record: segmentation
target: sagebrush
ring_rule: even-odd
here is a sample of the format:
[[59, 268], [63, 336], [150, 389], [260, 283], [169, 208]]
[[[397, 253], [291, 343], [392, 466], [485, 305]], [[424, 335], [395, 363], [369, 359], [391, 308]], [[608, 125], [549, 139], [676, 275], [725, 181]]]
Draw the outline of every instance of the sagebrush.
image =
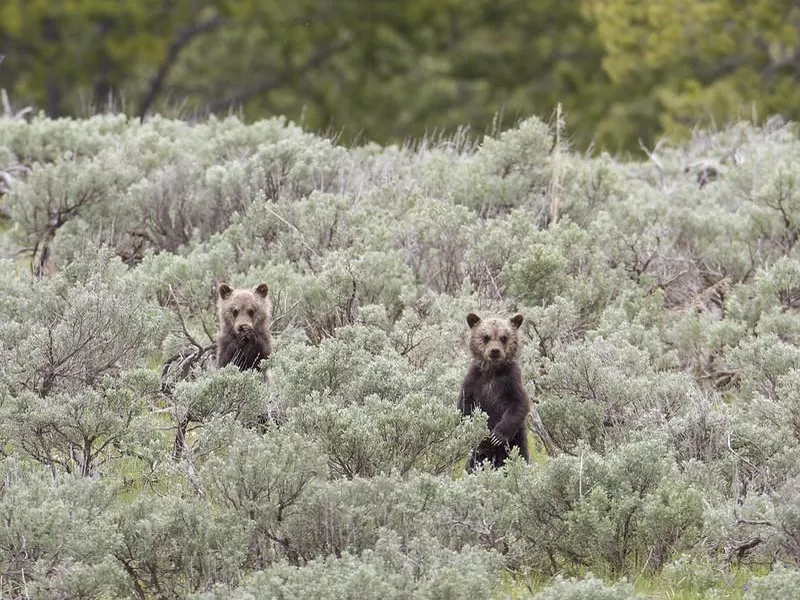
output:
[[[0, 160], [27, 168], [0, 201], [9, 221], [3, 233], [0, 287], [0, 469], [0, 592], [10, 597], [374, 597], [482, 598], [503, 595], [502, 568], [520, 585], [548, 581], [539, 597], [632, 597], [631, 584], [599, 581], [686, 573], [691, 556], [708, 566], [679, 578], [702, 590], [723, 589], [708, 578], [743, 565], [786, 565], [747, 591], [754, 598], [791, 584], [800, 560], [800, 256], [796, 247], [800, 223], [800, 140], [793, 125], [774, 120], [761, 127], [742, 123], [717, 132], [698, 132], [686, 146], [663, 145], [639, 163], [571, 154], [536, 117], [474, 146], [441, 142], [398, 147], [343, 147], [277, 118], [247, 125], [234, 118], [192, 124], [157, 117], [142, 123], [114, 115], [81, 120], [0, 120]], [[519, 364], [535, 409], [529, 423], [533, 460], [512, 459], [501, 469], [463, 473], [468, 452], [487, 434], [485, 413], [462, 418], [455, 405], [468, 362], [465, 316], [471, 312], [523, 316]], [[215, 288], [222, 280], [234, 287], [270, 286], [273, 346], [265, 373], [214, 367], [208, 355], [217, 333]], [[711, 166], [718, 176], [698, 182], [698, 169]], [[552, 193], [559, 193], [557, 222], [549, 211]]]

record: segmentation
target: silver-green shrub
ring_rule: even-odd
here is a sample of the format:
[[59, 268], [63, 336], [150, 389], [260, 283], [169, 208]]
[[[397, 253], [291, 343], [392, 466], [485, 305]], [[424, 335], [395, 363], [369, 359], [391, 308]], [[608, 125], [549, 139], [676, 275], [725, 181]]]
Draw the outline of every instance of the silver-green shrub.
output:
[[532, 597], [536, 600], [631, 600], [643, 597], [634, 593], [633, 588], [630, 584], [622, 582], [609, 585], [591, 575], [581, 579], [566, 579], [559, 576], [554, 583], [550, 584], [543, 590]]
[[11, 457], [0, 461], [0, 591], [9, 597], [54, 598], [115, 596], [126, 586], [123, 567], [113, 559], [112, 551], [117, 535], [109, 514], [119, 495], [118, 484], [111, 478], [99, 480], [58, 473], [42, 465]]
[[491, 595], [497, 582], [498, 557], [490, 552], [467, 548], [454, 552], [441, 547], [427, 535], [404, 541], [400, 536], [386, 532], [381, 535], [374, 548], [355, 555], [347, 551], [340, 557], [331, 557], [312, 561], [301, 567], [278, 563], [254, 574], [238, 588], [232, 590], [221, 588], [202, 596], [194, 596], [199, 600], [221, 598], [245, 599], [259, 597], [287, 599], [294, 598], [366, 599], [401, 598], [439, 599], [485, 598]]
[[[0, 592], [10, 597], [202, 597], [315, 596], [486, 597], [540, 592], [543, 597], [633, 597], [622, 577], [652, 578], [685, 593], [717, 593], [754, 564], [785, 562], [787, 570], [754, 582], [748, 593], [781, 587], [797, 570], [800, 397], [797, 128], [778, 121], [699, 132], [686, 144], [663, 142], [638, 160], [570, 154], [564, 133], [533, 117], [498, 135], [434, 137], [397, 146], [346, 147], [279, 118], [250, 123], [234, 117], [187, 123], [156, 116], [141, 122], [107, 114], [82, 121], [38, 117], [0, 121], [0, 168], [14, 168], [0, 203], [0, 390], [1, 529]], [[455, 405], [468, 362], [466, 314], [482, 315], [524, 313], [519, 359], [524, 384], [536, 404], [531, 463], [512, 459], [503, 469], [464, 473], [466, 455], [487, 434], [483, 413], [462, 420]], [[268, 282], [273, 306], [274, 352], [262, 373], [213, 368], [217, 283], [239, 286]], [[599, 579], [542, 581], [592, 573]]]

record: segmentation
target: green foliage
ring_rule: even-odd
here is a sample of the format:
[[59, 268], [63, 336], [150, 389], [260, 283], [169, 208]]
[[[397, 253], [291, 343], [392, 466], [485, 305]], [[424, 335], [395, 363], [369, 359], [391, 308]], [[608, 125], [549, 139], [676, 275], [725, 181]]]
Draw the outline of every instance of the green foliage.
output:
[[[0, 71], [13, 104], [3, 107], [9, 115], [42, 111], [52, 117], [83, 116], [106, 110], [147, 118], [155, 112], [194, 117], [238, 111], [251, 121], [282, 113], [317, 131], [333, 131], [347, 141], [405, 142], [423, 137], [435, 139], [444, 131], [462, 136], [499, 131], [533, 114], [551, 115], [568, 125], [568, 141], [580, 149], [637, 152], [668, 137], [688, 139], [699, 123], [718, 127], [746, 117], [757, 122], [776, 113], [795, 120], [798, 116], [797, 67], [795, 59], [797, 7], [789, 0], [757, 0], [743, 9], [736, 0], [714, 0], [687, 5], [679, 0], [632, 2], [628, 0], [506, 0], [396, 1], [386, 8], [364, 0], [341, 0], [325, 8], [310, 0], [298, 0], [290, 5], [273, 0], [177, 0], [166, 5], [155, 0], [87, 1], [68, 4], [45, 0], [34, 3], [9, 3], [0, 9]], [[506, 153], [461, 172], [452, 193], [464, 201], [496, 209], [536, 192], [551, 144], [528, 143], [547, 140], [546, 129], [538, 124], [529, 130], [517, 129], [501, 141]], [[268, 152], [270, 166], [237, 165], [243, 171], [269, 176], [277, 186], [289, 170], [304, 168], [287, 154]], [[54, 146], [75, 136], [66, 127], [50, 142], [29, 145], [29, 156], [52, 153]], [[80, 155], [121, 124], [111, 118], [75, 149]], [[182, 174], [166, 167], [158, 180], [142, 184], [150, 192]], [[257, 146], [257, 135], [241, 140]], [[565, 186], [582, 184], [568, 176]], [[0, 153], [0, 169], [10, 166]], [[515, 173], [515, 163], [530, 166]]]
[[153, 308], [140, 293], [134, 279], [121, 262], [107, 250], [88, 251], [86, 258], [69, 265], [51, 279], [28, 285], [9, 301], [11, 314], [20, 314], [20, 321], [3, 322], [0, 352], [7, 367], [2, 379], [16, 393], [29, 392], [44, 397], [57, 393], [74, 393], [99, 385], [103, 377], [143, 363], [152, 346], [160, 322]]
[[395, 2], [388, 8], [357, 0], [344, 0], [326, 8], [307, 0], [288, 5], [276, 1], [230, 0], [177, 1], [167, 5], [152, 1], [109, 4], [93, 0], [74, 5], [43, 2], [4, 6], [0, 12], [0, 54], [6, 55], [1, 68], [13, 101], [21, 106], [31, 105], [53, 117], [90, 114], [93, 110], [120, 109], [132, 116], [149, 115], [155, 110], [186, 114], [226, 113], [231, 107], [253, 119], [283, 113], [317, 130], [331, 128], [351, 139], [403, 140], [470, 123], [479, 132], [495, 127], [498, 114], [517, 116], [551, 111], [561, 101], [579, 129], [586, 131], [583, 142], [591, 140], [590, 126], [598, 111], [595, 87], [606, 79], [600, 68], [602, 49], [592, 23], [582, 14], [580, 2], [512, 0], [498, 6], [490, 2]]
[[[678, 1], [637, 3], [624, 0], [603, 0], [584, 4], [596, 20], [597, 33], [605, 52], [603, 63], [605, 71], [618, 88], [613, 106], [600, 126], [601, 135], [624, 143], [636, 136], [650, 137], [660, 128], [670, 136], [687, 135], [699, 120], [720, 123], [757, 112], [761, 115], [781, 113], [792, 119], [797, 117], [792, 104], [794, 69], [790, 49], [797, 43], [797, 30], [786, 25], [796, 14], [796, 7], [789, 1], [757, 2], [741, 12], [737, 2], [729, 0], [687, 5]], [[625, 97], [636, 89], [634, 102]]]

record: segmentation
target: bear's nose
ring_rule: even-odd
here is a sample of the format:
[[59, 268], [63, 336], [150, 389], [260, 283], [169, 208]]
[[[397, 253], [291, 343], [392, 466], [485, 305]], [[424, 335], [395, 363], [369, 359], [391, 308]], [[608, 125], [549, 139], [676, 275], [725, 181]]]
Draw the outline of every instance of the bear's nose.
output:
[[240, 324], [238, 327], [238, 331], [240, 332], [244, 332], [249, 330], [250, 328], [250, 326], [246, 324]]
[[490, 358], [495, 359], [499, 358], [501, 355], [500, 349], [494, 348], [489, 351]]

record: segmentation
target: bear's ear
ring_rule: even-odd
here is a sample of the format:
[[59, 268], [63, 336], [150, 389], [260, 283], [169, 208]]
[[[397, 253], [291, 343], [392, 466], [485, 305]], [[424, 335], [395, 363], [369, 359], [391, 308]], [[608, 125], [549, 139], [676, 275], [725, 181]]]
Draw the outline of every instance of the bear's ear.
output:
[[254, 288], [254, 292], [258, 295], [263, 296], [261, 297], [265, 298], [268, 296], [269, 288], [268, 284], [264, 283], [260, 284]]
[[228, 298], [232, 294], [233, 290], [227, 283], [221, 282], [218, 286], [217, 290], [220, 299], [224, 300]]
[[470, 328], [474, 328], [475, 326], [481, 322], [481, 320], [479, 316], [474, 313], [469, 313], [466, 318], [468, 324]]
[[518, 329], [521, 325], [524, 319], [523, 315], [519, 313], [515, 315], [510, 319], [511, 324], [513, 325], [515, 329]]

